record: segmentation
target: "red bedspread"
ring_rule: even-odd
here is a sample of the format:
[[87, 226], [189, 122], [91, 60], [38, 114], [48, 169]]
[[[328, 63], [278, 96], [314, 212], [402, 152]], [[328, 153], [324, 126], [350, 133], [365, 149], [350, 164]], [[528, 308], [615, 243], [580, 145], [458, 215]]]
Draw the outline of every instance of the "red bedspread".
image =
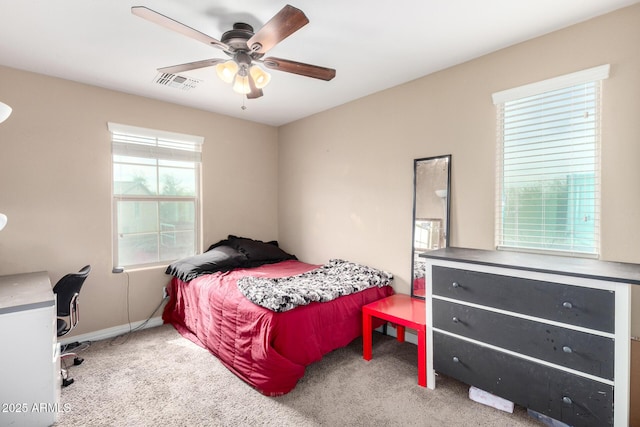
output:
[[284, 277], [303, 273], [319, 266], [291, 260], [249, 269], [242, 269], [202, 276], [186, 283], [176, 278], [172, 279], [169, 292], [171, 297], [164, 310], [163, 317], [165, 322], [173, 324], [181, 334], [212, 352], [235, 374], [265, 395], [274, 396], [285, 394], [293, 389], [309, 364], [320, 360], [324, 354], [346, 345], [362, 334], [362, 321], [361, 306], [395, 293], [390, 286], [374, 287], [324, 303], [313, 303], [280, 313], [275, 312], [254, 304], [243, 296], [237, 288], [236, 281], [242, 276]]

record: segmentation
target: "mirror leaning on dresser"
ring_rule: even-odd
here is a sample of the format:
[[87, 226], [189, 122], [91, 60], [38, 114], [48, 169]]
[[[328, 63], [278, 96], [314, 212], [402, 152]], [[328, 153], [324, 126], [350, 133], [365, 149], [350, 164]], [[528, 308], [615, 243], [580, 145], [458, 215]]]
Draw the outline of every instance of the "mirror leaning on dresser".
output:
[[423, 299], [425, 295], [424, 259], [419, 257], [421, 253], [442, 248], [449, 246], [449, 219], [451, 192], [451, 155], [414, 159], [414, 190], [411, 268], [411, 296]]

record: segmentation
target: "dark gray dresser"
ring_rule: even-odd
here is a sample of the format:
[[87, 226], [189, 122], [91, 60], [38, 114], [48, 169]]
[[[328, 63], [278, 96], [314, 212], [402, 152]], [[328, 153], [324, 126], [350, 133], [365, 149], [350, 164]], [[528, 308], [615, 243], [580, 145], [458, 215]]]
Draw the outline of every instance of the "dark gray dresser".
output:
[[574, 426], [627, 426], [629, 410], [630, 319], [630, 285], [640, 284], [640, 265], [555, 256], [456, 248], [448, 248], [421, 254], [426, 261], [427, 359], [427, 387], [436, 387], [436, 372], [449, 376]]

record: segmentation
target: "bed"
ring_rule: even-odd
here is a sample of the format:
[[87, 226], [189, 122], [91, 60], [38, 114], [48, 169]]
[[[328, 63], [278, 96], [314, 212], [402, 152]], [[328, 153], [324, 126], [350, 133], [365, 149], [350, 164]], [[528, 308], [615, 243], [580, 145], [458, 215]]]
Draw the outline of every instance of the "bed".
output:
[[[304, 374], [306, 366], [321, 359], [326, 354], [349, 343], [362, 334], [362, 306], [394, 293], [391, 283], [392, 276], [388, 273], [340, 260], [332, 260], [326, 265], [307, 264], [281, 250], [276, 242], [266, 242], [233, 236], [211, 246], [204, 254], [178, 261], [167, 268], [167, 273], [173, 275], [168, 289], [170, 298], [163, 312], [164, 321], [171, 324], [184, 336], [213, 353], [230, 370], [261, 393], [270, 396], [278, 396], [290, 392]], [[287, 289], [287, 285], [299, 283], [299, 278], [320, 278], [334, 263], [343, 269], [347, 266], [356, 265], [360, 271], [373, 272], [365, 281], [375, 282], [346, 295], [330, 287], [333, 298], [325, 302], [328, 292], [311, 292], [308, 300], [300, 301], [288, 295], [271, 295], [273, 289]]]

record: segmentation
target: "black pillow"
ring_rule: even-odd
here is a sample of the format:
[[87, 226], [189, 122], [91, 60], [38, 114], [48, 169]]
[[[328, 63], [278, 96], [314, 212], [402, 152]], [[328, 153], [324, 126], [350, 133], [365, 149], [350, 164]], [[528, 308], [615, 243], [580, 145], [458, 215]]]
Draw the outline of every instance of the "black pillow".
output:
[[288, 260], [296, 260], [295, 255], [290, 254], [279, 248], [277, 241], [264, 242], [259, 240], [229, 235], [227, 241], [230, 246], [246, 256], [247, 260], [246, 267], [251, 267]]
[[165, 273], [172, 275], [186, 282], [187, 282], [201, 275], [208, 274], [220, 271], [227, 271], [244, 266], [247, 260], [246, 256], [230, 246], [217, 246], [207, 252], [178, 260], [168, 266]]
[[206, 250], [209, 251], [211, 251], [210, 250], [220, 246], [230, 246], [230, 241], [227, 239], [223, 239], [225, 240], [222, 240], [209, 246], [210, 247]]

